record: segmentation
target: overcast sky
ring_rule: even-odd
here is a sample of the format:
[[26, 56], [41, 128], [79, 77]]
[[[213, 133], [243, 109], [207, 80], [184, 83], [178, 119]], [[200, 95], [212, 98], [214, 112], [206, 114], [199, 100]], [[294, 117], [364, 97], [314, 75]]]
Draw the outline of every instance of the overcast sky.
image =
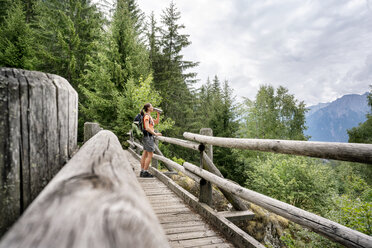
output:
[[[212, 77], [217, 74], [221, 80], [228, 80], [239, 100], [243, 97], [254, 99], [260, 84], [270, 84], [276, 87], [280, 85], [284, 86], [299, 99], [309, 105], [332, 101], [345, 94], [355, 93], [360, 94], [369, 90], [369, 86], [372, 82], [372, 0], [242, 0], [173, 0], [181, 14], [180, 23], [185, 24], [184, 34], [189, 34], [192, 44], [182, 52], [186, 59], [201, 62], [195, 70], [201, 83], [205, 83], [208, 76]], [[169, 6], [170, 0], [137, 0], [139, 6], [148, 16], [153, 10], [159, 24], [162, 10]]]

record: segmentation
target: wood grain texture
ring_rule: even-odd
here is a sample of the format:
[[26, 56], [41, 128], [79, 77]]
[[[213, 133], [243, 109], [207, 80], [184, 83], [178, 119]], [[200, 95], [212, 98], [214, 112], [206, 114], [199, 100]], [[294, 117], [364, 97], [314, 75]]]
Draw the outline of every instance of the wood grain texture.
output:
[[186, 132], [182, 135], [187, 139], [207, 144], [223, 147], [243, 149], [289, 154], [331, 159], [356, 162], [367, 163], [372, 164], [372, 144], [339, 143], [333, 142], [323, 142], [301, 141], [280, 140], [260, 139], [248, 139], [232, 138], [212, 137]]
[[[1, 112], [0, 121], [1, 130], [0, 135], [0, 197], [1, 201], [0, 226], [0, 237], [4, 234], [6, 227], [7, 229], [39, 193], [43, 188], [67, 161], [69, 142], [71, 150], [76, 151], [77, 115], [76, 109], [77, 97], [76, 93], [65, 79], [58, 76], [39, 72], [8, 68], [0, 68], [0, 108]], [[69, 114], [69, 100], [72, 100], [75, 107], [73, 113]], [[69, 118], [75, 120], [69, 127]]]
[[372, 247], [372, 237], [341, 225], [337, 223], [324, 218], [306, 211], [280, 201], [242, 187], [225, 179], [219, 177], [190, 163], [185, 162], [184, 167], [194, 173], [208, 180], [231, 193], [270, 211], [308, 228], [316, 232], [348, 247]]
[[[209, 241], [205, 241], [205, 238], [211, 238], [214, 240], [219, 240], [219, 244], [228, 246], [226, 247], [232, 247], [231, 243], [226, 240], [220, 233], [212, 228], [201, 216], [190, 209], [183, 200], [168, 188], [159, 187], [159, 184], [164, 185], [160, 180], [156, 178], [138, 178], [138, 179], [146, 194], [159, 220], [167, 235], [166, 235], [172, 247], [199, 247], [203, 244], [214, 244]], [[135, 169], [137, 176], [140, 169], [139, 161], [128, 153], [132, 158], [130, 159], [132, 164]], [[160, 194], [154, 194], [157, 190]], [[152, 188], [148, 186], [152, 184]], [[135, 154], [135, 153], [132, 149], [132, 153]], [[158, 172], [155, 168], [152, 169]]]
[[18, 100], [19, 96], [19, 85], [18, 80], [15, 79], [12, 71], [0, 69], [0, 74], [0, 136], [0, 218], [0, 235], [6, 231], [10, 224], [19, 216], [21, 209], [20, 203], [21, 199], [20, 180], [20, 158], [19, 154], [20, 150], [20, 105]]
[[19, 220], [4, 237], [0, 244], [0, 248], [15, 247], [87, 247], [91, 248], [106, 247], [169, 247], [167, 240], [154, 213], [137, 181], [127, 157], [115, 135], [108, 131], [101, 131], [86, 143], [61, 170], [53, 179], [30, 206]]
[[[204, 218], [203, 220], [187, 220], [162, 223], [162, 226], [167, 233], [176, 228], [180, 228], [200, 226], [211, 224], [220, 232], [232, 243], [237, 247], [256, 247], [263, 248], [264, 246], [235, 225], [232, 222], [221, 216], [211, 208], [205, 204], [200, 203], [196, 197], [178, 185], [172, 180], [156, 169], [150, 167], [151, 172], [165, 185], [170, 189], [179, 197], [182, 199], [184, 204], [190, 207]], [[175, 241], [170, 243], [172, 247], [199, 247], [213, 245], [213, 243], [200, 244], [192, 242], [189, 244], [182, 242]], [[147, 179], [141, 179], [141, 185], [145, 191], [150, 190], [152, 191], [158, 187], [158, 185], [149, 188], [149, 184], [156, 182], [158, 182], [154, 179], [149, 180]], [[154, 210], [159, 212], [159, 209], [168, 207], [171, 204], [158, 201], [152, 201], [151, 204]], [[131, 152], [132, 156], [139, 160], [140, 156], [132, 149], [127, 150]], [[231, 247], [231, 244], [226, 243], [218, 243], [222, 247]], [[176, 205], [181, 207], [181, 203], [172, 203], [172, 206]], [[147, 181], [145, 189], [142, 185]], [[131, 158], [133, 165], [135, 163]], [[175, 211], [171, 211], [172, 215]], [[137, 173], [138, 175], [138, 168]]]
[[101, 128], [98, 123], [90, 122], [85, 122], [84, 125], [84, 142], [88, 141], [91, 138], [98, 133], [101, 129]]

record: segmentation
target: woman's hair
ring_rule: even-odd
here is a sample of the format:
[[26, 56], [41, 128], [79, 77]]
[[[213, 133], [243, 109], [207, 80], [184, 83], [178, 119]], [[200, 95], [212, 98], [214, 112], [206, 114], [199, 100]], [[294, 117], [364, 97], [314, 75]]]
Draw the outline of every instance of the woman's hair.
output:
[[150, 103], [146, 103], [141, 111], [141, 115], [144, 116], [144, 113], [147, 112], [151, 105]]

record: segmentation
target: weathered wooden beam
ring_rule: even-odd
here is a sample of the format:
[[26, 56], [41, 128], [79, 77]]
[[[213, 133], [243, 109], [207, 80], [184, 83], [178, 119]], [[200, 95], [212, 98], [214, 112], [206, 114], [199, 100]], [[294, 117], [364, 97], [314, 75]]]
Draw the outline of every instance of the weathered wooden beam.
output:
[[69, 157], [77, 148], [77, 108], [70, 109], [70, 102], [77, 103], [77, 94], [67, 81], [59, 76], [40, 72], [9, 68], [0, 68], [0, 161], [0, 237], [39, 193], [49, 181], [67, 161]]
[[102, 130], [98, 123], [90, 122], [85, 122], [84, 125], [84, 142], [88, 141], [91, 138], [95, 135], [100, 131]]
[[250, 220], [254, 218], [255, 214], [252, 212], [248, 210], [244, 210], [246, 211], [228, 211], [218, 212], [219, 215], [222, 216], [227, 219], [233, 222], [244, 220]]
[[203, 143], [222, 147], [244, 149], [278, 153], [298, 155], [329, 159], [357, 162], [372, 164], [372, 144], [341, 143], [331, 142], [294, 141], [286, 140], [256, 139], [225, 138], [221, 137], [210, 137], [186, 132], [182, 135], [187, 139]]
[[[244, 210], [248, 210], [248, 208], [244, 202], [240, 199], [234, 195], [227, 191], [221, 188], [219, 188], [220, 190], [229, 202], [233, 205], [234, 209], [244, 211]], [[205, 164], [203, 164], [207, 167], [206, 169], [216, 175], [222, 178], [224, 178], [222, 174], [219, 170], [214, 164], [209, 157], [205, 152], [202, 152], [202, 157]]]
[[[212, 196], [212, 184], [208, 181], [204, 179], [200, 180], [199, 201], [208, 205], [208, 206], [212, 206], [213, 201]], [[205, 152], [213, 162], [213, 146], [211, 145], [207, 145], [203, 148], [205, 148]], [[213, 130], [210, 128], [203, 128], [201, 129], [200, 130], [200, 134], [209, 136], [213, 136]], [[200, 155], [200, 168], [204, 168], [203, 156], [201, 152]]]
[[178, 145], [182, 147], [188, 148], [197, 151], [199, 151], [199, 144], [197, 143], [192, 142], [175, 138], [166, 137], [162, 136], [157, 136], [156, 139], [161, 140], [159, 141], [166, 142], [172, 144]]
[[17, 247], [84, 247], [88, 248], [113, 247], [169, 247], [166, 237], [148, 201], [116, 136], [111, 132], [103, 130], [88, 141], [83, 146], [52, 180], [4, 237], [0, 244], [0, 248]]
[[[190, 172], [186, 170], [185, 169], [184, 167], [177, 163], [163, 156], [162, 156], [155, 154], [154, 153], [153, 157], [167, 165], [171, 168], [181, 172], [194, 180], [198, 183], [200, 183], [201, 179], [201, 178]], [[136, 142], [132, 142], [128, 140], [127, 142], [134, 145], [140, 149], [141, 150], [143, 150], [143, 146], [139, 144]]]
[[351, 229], [332, 221], [280, 201], [267, 196], [263, 195], [240, 186], [227, 180], [217, 176], [190, 163], [186, 162], [185, 161], [184, 166], [186, 169], [211, 182], [231, 193], [270, 211], [286, 218], [296, 223], [306, 227], [328, 238], [348, 247], [356, 247], [361, 248], [372, 247], [372, 237]]

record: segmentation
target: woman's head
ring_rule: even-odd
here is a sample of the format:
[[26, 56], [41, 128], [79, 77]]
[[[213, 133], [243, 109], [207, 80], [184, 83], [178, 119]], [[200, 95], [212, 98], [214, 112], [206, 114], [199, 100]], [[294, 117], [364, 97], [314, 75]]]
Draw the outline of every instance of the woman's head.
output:
[[144, 115], [144, 113], [151, 112], [153, 111], [153, 105], [152, 107], [151, 103], [146, 103], [143, 108], [141, 112], [142, 115]]

